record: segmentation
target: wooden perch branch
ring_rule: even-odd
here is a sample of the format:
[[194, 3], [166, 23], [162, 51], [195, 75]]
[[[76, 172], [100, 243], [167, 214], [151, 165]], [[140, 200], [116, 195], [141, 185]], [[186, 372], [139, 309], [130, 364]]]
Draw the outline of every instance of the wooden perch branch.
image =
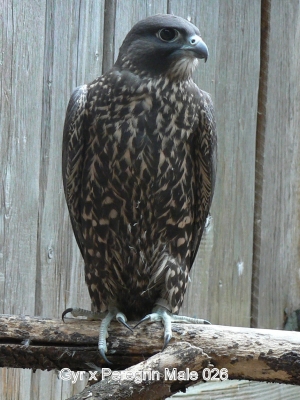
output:
[[[300, 384], [300, 333], [296, 332], [207, 325], [173, 324], [173, 338], [169, 346], [164, 352], [160, 353], [163, 343], [163, 332], [160, 324], [149, 324], [140, 326], [132, 333], [117, 323], [113, 323], [109, 332], [107, 356], [113, 364], [110, 369], [117, 370], [128, 368], [129, 374], [146, 369], [158, 371], [162, 379], [159, 381], [153, 380], [136, 383], [125, 379], [121, 384], [110, 377], [85, 390], [90, 393], [114, 393], [113, 397], [118, 399], [118, 391], [123, 393], [126, 388], [131, 391], [131, 396], [137, 395], [139, 399], [147, 398], [147, 393], [151, 391], [151, 396], [158, 390], [160, 398], [173, 392], [203, 379], [202, 372], [204, 368], [218, 368], [218, 378], [222, 368], [228, 369], [228, 379], [246, 379], [273, 382]], [[99, 322], [67, 318], [65, 323], [59, 320], [35, 317], [1, 315], [0, 320], [0, 367], [13, 367], [49, 370], [67, 368], [73, 371], [88, 371], [92, 369], [87, 363], [96, 364], [100, 369], [106, 366], [97, 351]], [[186, 368], [199, 374], [195, 381], [189, 380], [170, 382], [164, 379], [165, 368], [187, 371]], [[74, 399], [85, 398], [75, 396]]]
[[[140, 400], [143, 399], [159, 400], [164, 399], [181, 390], [185, 390], [186, 387], [196, 383], [200, 378], [193, 381], [189, 381], [189, 376], [196, 377], [196, 371], [202, 370], [209, 365], [209, 357], [200, 348], [193, 346], [186, 342], [176, 343], [166, 349], [163, 353], [159, 353], [142, 362], [123, 371], [123, 380], [115, 380], [111, 377], [102, 380], [69, 399], [69, 400], [98, 399], [104, 400], [113, 399], [117, 400], [122, 399]], [[184, 381], [176, 380], [175, 370], [178, 376], [182, 370]], [[144, 377], [141, 372], [144, 371]], [[188, 373], [186, 368], [189, 368]]]

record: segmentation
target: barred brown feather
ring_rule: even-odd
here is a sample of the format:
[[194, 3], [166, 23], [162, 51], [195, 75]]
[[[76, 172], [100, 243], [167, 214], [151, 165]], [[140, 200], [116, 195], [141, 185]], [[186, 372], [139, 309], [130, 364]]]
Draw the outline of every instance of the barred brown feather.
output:
[[[74, 232], [84, 260], [86, 281], [93, 304], [100, 312], [114, 304], [130, 318], [139, 318], [150, 312], [159, 299], [164, 299], [167, 309], [176, 314], [182, 303], [188, 280], [188, 275], [198, 249], [213, 195], [216, 163], [216, 139], [213, 107], [209, 95], [198, 88], [190, 76], [198, 55], [188, 56], [182, 42], [193, 35], [199, 35], [198, 28], [179, 17], [158, 15], [139, 22], [128, 34], [121, 48], [117, 62], [111, 70], [90, 84], [77, 88], [70, 99], [64, 128], [63, 151], [63, 176], [65, 193]], [[181, 43], [161, 43], [156, 33], [165, 26], [179, 31]], [[149, 58], [149, 54], [157, 57], [154, 65]]]

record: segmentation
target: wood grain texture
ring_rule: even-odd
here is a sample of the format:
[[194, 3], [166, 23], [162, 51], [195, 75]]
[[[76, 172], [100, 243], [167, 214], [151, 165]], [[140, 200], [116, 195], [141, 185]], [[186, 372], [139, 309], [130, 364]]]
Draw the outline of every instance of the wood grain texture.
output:
[[[45, 18], [45, 1], [35, 3], [28, 1], [13, 3], [5, 0], [1, 5], [1, 67], [1, 133], [1, 162], [0, 170], [2, 187], [0, 191], [1, 201], [0, 236], [1, 260], [0, 307], [1, 311], [33, 313], [35, 308], [36, 282], [37, 265], [36, 261], [39, 201], [40, 139], [42, 91], [43, 81], [44, 32]], [[19, 370], [1, 370], [0, 398], [13, 398], [18, 399], [21, 392], [23, 399], [30, 399], [31, 391], [30, 383], [31, 371], [23, 372]]]
[[104, 16], [103, 39], [103, 52], [102, 73], [106, 72], [114, 65], [114, 52], [115, 32], [115, 28], [116, 6], [117, 0], [105, 0], [104, 11]]
[[[247, 2], [234, 1], [230, 5], [220, 1], [219, 17], [220, 25], [217, 42], [218, 53], [216, 61], [215, 81], [215, 100], [216, 110], [221, 110], [217, 117], [219, 144], [218, 156], [219, 160], [218, 167], [219, 174], [216, 184], [216, 194], [212, 212], [214, 219], [214, 246], [212, 254], [208, 297], [212, 298], [209, 303], [211, 318], [212, 322], [231, 325], [244, 326], [250, 326], [250, 309], [251, 289], [249, 285], [252, 273], [252, 250], [254, 199], [253, 195], [255, 171], [255, 140], [257, 105], [257, 96], [259, 76], [259, 45], [260, 5], [259, 1]], [[217, 272], [213, 269], [217, 265]]]
[[261, 189], [261, 221], [260, 219], [261, 241], [260, 256], [258, 260], [259, 282], [257, 327], [282, 328], [285, 308], [290, 312], [299, 308], [300, 278], [299, 271], [300, 260], [299, 245], [300, 219], [300, 158], [299, 137], [300, 115], [300, 88], [299, 81], [300, 59], [300, 50], [298, 45], [300, 37], [300, 5], [298, 1], [285, 3], [272, 0], [270, 14], [269, 51], [269, 61], [267, 83], [265, 141], [263, 159], [263, 185]]
[[260, 76], [258, 98], [257, 128], [256, 137], [256, 152], [255, 175], [255, 197], [254, 220], [253, 251], [252, 285], [251, 296], [251, 327], [257, 327], [259, 292], [259, 282], [260, 262], [261, 250], [263, 245], [262, 240], [261, 222], [262, 212], [262, 198], [264, 182], [264, 165], [265, 144], [266, 122], [266, 107], [268, 87], [268, 74], [269, 64], [270, 42], [269, 38], [270, 34], [270, 16], [271, 0], [262, 0], [261, 5], [261, 24], [260, 67]]
[[217, 382], [207, 382], [199, 384], [187, 389], [186, 393], [178, 393], [172, 396], [172, 400], [199, 400], [197, 399], [206, 400], [233, 400], [231, 399], [240, 400], [263, 400], [269, 398], [279, 400], [297, 400], [300, 396], [300, 387], [292, 385], [285, 385], [274, 383], [257, 382], [244, 380], [227, 380], [229, 381]]
[[[2, 17], [3, 31], [2, 42], [3, 48], [1, 68], [2, 87], [1, 98], [1, 176], [2, 183], [1, 198], [2, 213], [1, 218], [1, 249], [3, 292], [1, 292], [1, 310], [9, 309], [13, 312], [30, 312], [34, 311], [35, 293], [36, 255], [37, 239], [37, 213], [39, 206], [39, 176], [40, 162], [39, 157], [32, 157], [40, 152], [40, 140], [39, 136], [41, 121], [40, 105], [42, 101], [43, 53], [44, 47], [43, 36], [34, 39], [34, 33], [31, 28], [33, 22], [37, 29], [43, 31], [44, 23], [45, 4], [41, 3], [36, 8], [29, 1], [16, 4], [13, 9], [9, 3], [2, 10]], [[32, 289], [29, 293], [24, 282]], [[36, 46], [32, 48], [31, 43], [36, 40]], [[17, 301], [16, 297], [23, 300]]]
[[[83, 264], [71, 230], [63, 193], [61, 177], [61, 144], [65, 110], [71, 93], [77, 85], [88, 81], [101, 74], [103, 2], [61, 2], [49, 1], [36, 4], [32, 1], [9, 2], [3, 11], [4, 31], [7, 40], [3, 65], [5, 69], [3, 99], [7, 99], [7, 107], [1, 110], [5, 122], [2, 126], [6, 140], [5, 145], [8, 149], [5, 165], [5, 192], [6, 213], [8, 218], [0, 219], [4, 224], [4, 256], [3, 289], [4, 307], [5, 312], [18, 312], [50, 315], [58, 317], [68, 304], [77, 304], [90, 308], [90, 301], [84, 281]], [[57, 380], [55, 374], [38, 372], [32, 375], [29, 371], [2, 370], [2, 379], [7, 385], [1, 385], [1, 398], [39, 399], [45, 396], [49, 398], [65, 398], [81, 389], [81, 385], [67, 385]]]
[[114, 59], [116, 60], [120, 47], [126, 35], [135, 23], [142, 19], [154, 14], [167, 12], [167, 0], [145, 0], [142, 2], [138, 0], [125, 1], [121, 0], [115, 0], [117, 1], [114, 44], [115, 48]]
[[253, 224], [255, 167], [255, 141], [258, 85], [259, 80], [260, 16], [260, 2], [235, 1], [225, 2], [220, 1], [194, 2], [185, 2], [187, 11], [183, 12], [181, 1], [171, 0], [171, 10], [175, 13], [183, 13], [182, 16], [191, 16], [192, 20], [199, 28], [203, 38], [210, 50], [210, 55], [206, 64], [200, 63], [195, 74], [195, 80], [201, 88], [210, 92], [215, 103], [218, 138], [218, 163], [216, 189], [212, 208], [213, 226], [202, 243], [191, 276], [192, 282], [191, 289], [187, 294], [181, 313], [200, 316], [209, 320], [213, 323], [244, 326], [250, 326], [251, 277], [252, 269]]
[[[265, 381], [271, 381], [299, 384], [300, 362], [300, 332], [234, 327], [229, 327], [217, 325], [172, 324], [173, 337], [167, 349], [161, 351], [163, 344], [163, 329], [160, 323], [145, 324], [135, 329], [131, 332], [115, 321], [109, 328], [108, 347], [107, 356], [113, 364], [113, 369], [121, 370], [139, 363], [160, 352], [161, 363], [171, 369], [177, 367], [167, 358], [176, 346], [176, 352], [183, 361], [186, 352], [180, 346], [186, 344], [199, 350], [199, 354], [205, 353], [207, 361], [205, 368], [210, 363], [212, 368], [226, 368], [228, 373], [228, 379], [247, 379]], [[26, 316], [6, 315], [0, 315], [0, 345], [1, 365], [47, 369], [56, 369], [68, 368], [75, 370], [87, 371], [89, 364], [93, 363], [99, 369], [107, 366], [97, 350], [99, 321], [91, 321], [66, 318], [65, 323], [60, 320]], [[188, 359], [184, 368], [199, 371], [201, 367], [195, 369], [193, 357]]]
[[[72, 231], [63, 192], [61, 173], [61, 153], [62, 133], [66, 109], [70, 95], [76, 86], [92, 80], [97, 76], [101, 75], [103, 22], [103, 12], [104, 2], [95, 1], [87, 2], [54, 2], [47, 2], [46, 29], [45, 45], [48, 51], [45, 55], [44, 64], [44, 83], [42, 141], [40, 192], [41, 194], [38, 238], [39, 242], [37, 263], [39, 270], [37, 275], [39, 295], [36, 299], [36, 315], [49, 315], [59, 317], [66, 307], [79, 304], [85, 308], [90, 308], [90, 301], [84, 278], [83, 262]], [[33, 385], [36, 389], [36, 398], [42, 398], [47, 387], [50, 392], [49, 398], [61, 398], [60, 392], [65, 392], [65, 397], [69, 396], [69, 392], [75, 393], [82, 387], [79, 383], [76, 387], [67, 383], [58, 381], [54, 372], [50, 380], [49, 375], [38, 371], [33, 377]], [[71, 22], [66, 24], [66, 18]]]

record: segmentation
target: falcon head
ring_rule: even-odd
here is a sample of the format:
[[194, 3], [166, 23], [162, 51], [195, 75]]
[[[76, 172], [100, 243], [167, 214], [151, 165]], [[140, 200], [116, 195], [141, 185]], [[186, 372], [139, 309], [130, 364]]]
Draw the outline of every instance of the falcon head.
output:
[[135, 74], [152, 77], [165, 76], [171, 79], [176, 79], [180, 80], [189, 78], [197, 64], [199, 59], [207, 60], [208, 56], [208, 49], [201, 37], [198, 28], [186, 20], [180, 17], [168, 14], [158, 14], [140, 21], [134, 26], [127, 35], [120, 49], [118, 59], [114, 65], [121, 70], [128, 70]]

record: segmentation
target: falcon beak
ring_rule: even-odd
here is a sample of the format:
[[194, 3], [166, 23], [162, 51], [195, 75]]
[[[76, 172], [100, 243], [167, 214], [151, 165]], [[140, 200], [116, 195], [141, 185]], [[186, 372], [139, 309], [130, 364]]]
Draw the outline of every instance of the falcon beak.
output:
[[183, 46], [182, 48], [186, 50], [193, 51], [191, 52], [195, 53], [196, 58], [204, 59], [206, 63], [209, 54], [208, 49], [205, 43], [200, 36], [196, 35], [194, 35], [188, 38], [188, 44]]

